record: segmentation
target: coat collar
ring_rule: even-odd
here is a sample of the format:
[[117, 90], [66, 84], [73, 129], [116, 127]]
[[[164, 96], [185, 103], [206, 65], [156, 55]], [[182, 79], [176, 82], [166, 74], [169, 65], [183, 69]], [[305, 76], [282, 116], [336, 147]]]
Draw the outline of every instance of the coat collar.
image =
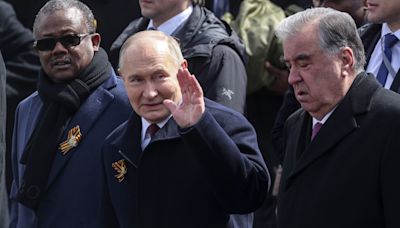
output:
[[115, 139], [110, 142], [110, 144], [117, 148], [119, 154], [131, 164], [136, 168], [139, 166], [141, 160], [144, 153], [151, 149], [152, 144], [158, 141], [166, 140], [180, 137], [179, 129], [176, 123], [173, 118], [170, 118], [164, 126], [159, 130], [157, 132], [151, 140], [147, 146], [142, 152], [141, 145], [141, 136], [142, 122], [140, 116], [133, 112], [118, 134], [119, 134]]
[[[82, 140], [84, 140], [85, 135], [89, 134], [90, 130], [94, 125], [99, 116], [101, 116], [111, 102], [113, 101], [114, 97], [108, 90], [109, 90], [117, 85], [116, 78], [114, 72], [111, 77], [100, 86], [89, 96], [69, 122], [63, 134], [61, 141], [68, 138], [68, 134], [69, 130], [78, 125], [82, 134]], [[49, 176], [48, 187], [53, 182], [61, 171], [66, 165], [72, 156], [77, 152], [80, 152], [74, 150], [79, 150], [79, 147], [73, 149], [69, 152], [64, 155], [58, 152], [55, 157], [53, 162], [52, 169]]]
[[[370, 110], [372, 97], [381, 88], [373, 76], [363, 72], [358, 75], [354, 81], [349, 91], [316, 136], [313, 141], [306, 146], [301, 156], [297, 161], [293, 161], [295, 155], [291, 156], [293, 168], [288, 177], [287, 187], [292, 179], [307, 167], [320, 157], [327, 153], [345, 137], [360, 127], [360, 119]], [[304, 123], [309, 123], [311, 116], [302, 109], [298, 114], [299, 118], [291, 129], [293, 130], [292, 134], [296, 136], [294, 146], [295, 148], [289, 146], [289, 151], [293, 149], [297, 155], [298, 150], [302, 148], [297, 145], [301, 145], [301, 140], [305, 140], [302, 136], [304, 129]]]

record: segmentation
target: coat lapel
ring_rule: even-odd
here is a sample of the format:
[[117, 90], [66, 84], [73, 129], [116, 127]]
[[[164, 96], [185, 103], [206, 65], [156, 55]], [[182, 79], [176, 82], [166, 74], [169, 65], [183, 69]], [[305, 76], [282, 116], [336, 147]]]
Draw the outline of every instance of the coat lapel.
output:
[[122, 136], [118, 138], [112, 143], [118, 148], [118, 153], [132, 165], [136, 168], [140, 165], [140, 162], [144, 154], [149, 151], [148, 148], [151, 148], [152, 144], [158, 141], [166, 140], [179, 137], [179, 132], [177, 126], [172, 117], [169, 120], [161, 129], [157, 131], [153, 138], [147, 146], [143, 152], [141, 146], [141, 131], [142, 127], [140, 117], [135, 114], [133, 114], [130, 118]]
[[[71, 120], [64, 131], [62, 138], [59, 142], [62, 142], [68, 139], [68, 132], [76, 126], [79, 126], [82, 136], [81, 142], [85, 141], [85, 135], [89, 135], [91, 129], [97, 120], [102, 114], [115, 97], [112, 94], [102, 87], [99, 87], [89, 96], [81, 107]], [[84, 152], [79, 150], [79, 143], [78, 146], [73, 148], [64, 155], [58, 150], [53, 163], [52, 169], [50, 173], [48, 185], [49, 187], [53, 181], [75, 153], [80, 153]]]

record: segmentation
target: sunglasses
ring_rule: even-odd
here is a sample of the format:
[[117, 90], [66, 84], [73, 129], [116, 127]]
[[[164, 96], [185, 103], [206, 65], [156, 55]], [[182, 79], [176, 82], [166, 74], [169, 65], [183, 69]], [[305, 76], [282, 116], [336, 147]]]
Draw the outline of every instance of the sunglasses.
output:
[[68, 48], [76, 46], [80, 44], [82, 40], [91, 34], [70, 34], [68, 35], [63, 36], [56, 38], [46, 38], [34, 41], [33, 47], [40, 51], [50, 51], [54, 49], [57, 43], [58, 42], [59, 42], [66, 48]]

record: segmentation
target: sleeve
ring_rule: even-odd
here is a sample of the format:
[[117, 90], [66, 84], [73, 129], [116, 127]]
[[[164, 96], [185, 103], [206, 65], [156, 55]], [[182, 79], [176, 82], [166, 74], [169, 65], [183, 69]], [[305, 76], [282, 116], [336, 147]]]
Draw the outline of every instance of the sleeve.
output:
[[19, 186], [19, 174], [18, 169], [19, 171], [18, 162], [18, 152], [17, 154], [18, 146], [17, 140], [18, 130], [18, 125], [19, 107], [21, 106], [18, 106], [16, 112], [14, 126], [12, 145], [11, 162], [12, 171], [13, 175], [13, 179], [11, 189], [10, 196], [10, 200], [9, 202], [11, 203], [10, 208], [10, 228], [12, 228], [17, 227], [18, 221], [18, 214], [19, 216], [18, 207], [19, 209], [18, 204], [14, 199], [17, 193]]
[[213, 115], [207, 110], [200, 121], [190, 129], [181, 131], [183, 141], [193, 152], [195, 157], [204, 169], [203, 172], [209, 181], [211, 187], [214, 191], [216, 198], [227, 212], [235, 214], [249, 213], [257, 209], [262, 203], [268, 190], [270, 183], [270, 177], [268, 171], [258, 147], [256, 136], [254, 129], [246, 119], [238, 114], [222, 115], [222, 123], [217, 122]]
[[203, 89], [205, 97], [210, 99], [244, 114], [246, 95], [247, 79], [247, 75], [244, 63], [238, 54], [230, 47], [226, 45], [217, 45], [213, 50], [212, 56], [209, 63], [208, 70], [203, 71], [202, 75], [195, 75], [198, 77]]

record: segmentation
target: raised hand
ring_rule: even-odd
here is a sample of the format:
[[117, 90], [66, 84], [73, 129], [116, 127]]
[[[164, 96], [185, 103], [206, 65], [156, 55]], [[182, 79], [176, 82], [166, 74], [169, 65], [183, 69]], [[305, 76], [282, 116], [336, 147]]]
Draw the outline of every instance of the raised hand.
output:
[[164, 105], [168, 108], [172, 115], [175, 120], [180, 127], [184, 128], [192, 126], [198, 122], [202, 116], [205, 110], [204, 97], [202, 89], [195, 76], [190, 74], [190, 72], [186, 69], [179, 69], [177, 76], [178, 81], [181, 89], [182, 95], [182, 101], [179, 105], [171, 100], [167, 99], [163, 101]]

